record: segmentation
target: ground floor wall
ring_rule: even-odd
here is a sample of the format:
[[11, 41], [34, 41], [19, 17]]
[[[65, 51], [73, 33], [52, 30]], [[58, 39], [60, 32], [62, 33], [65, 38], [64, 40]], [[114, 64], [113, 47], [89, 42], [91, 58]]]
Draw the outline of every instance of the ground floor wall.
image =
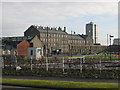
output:
[[107, 46], [95, 45], [72, 45], [70, 49], [69, 48], [69, 53], [78, 54], [88, 54], [97, 53], [104, 52], [107, 48]]
[[[107, 46], [99, 45], [65, 45], [59, 49], [62, 51], [58, 54], [72, 54], [70, 53], [75, 54], [87, 54], [98, 53], [103, 52], [107, 50]], [[48, 50], [49, 54], [57, 54], [57, 49], [52, 49], [48, 47]], [[52, 50], [56, 52], [54, 53], [52, 53]], [[47, 51], [46, 50], [44, 47], [45, 50], [43, 51]], [[54, 48], [53, 46], [52, 48]]]

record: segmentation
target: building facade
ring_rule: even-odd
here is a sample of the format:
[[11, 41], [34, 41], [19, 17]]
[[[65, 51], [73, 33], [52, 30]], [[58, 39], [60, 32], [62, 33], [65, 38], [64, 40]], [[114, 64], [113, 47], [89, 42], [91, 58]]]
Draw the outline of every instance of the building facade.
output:
[[98, 42], [98, 36], [97, 25], [92, 22], [91, 22], [87, 24], [86, 25], [86, 35], [90, 36], [91, 37], [92, 37], [94, 45], [95, 44], [99, 43]]
[[[29, 29], [25, 31], [24, 34], [25, 37], [32, 37], [36, 35], [38, 36], [41, 41], [42, 41], [44, 45], [44, 49], [48, 48], [48, 52], [51, 53], [58, 49], [59, 50], [63, 53], [67, 53], [69, 51], [68, 44], [68, 35], [66, 31], [66, 28], [64, 27], [63, 31], [62, 28], [59, 27], [57, 28], [44, 27], [40, 26], [32, 26], [34, 25], [30, 26], [30, 28], [27, 28]], [[32, 32], [36, 32], [34, 33]], [[37, 35], [36, 33], [37, 32]]]
[[[43, 42], [44, 50], [44, 52], [47, 48], [49, 54], [51, 54], [58, 50], [59, 52], [64, 54], [64, 53], [68, 54], [73, 53], [73, 54], [80, 53], [86, 53], [86, 54], [90, 53], [90, 47], [94, 48], [94, 46], [97, 54], [97, 52], [101, 52], [103, 49], [96, 48], [97, 47], [99, 46], [95, 45], [93, 45], [97, 43], [97, 30], [95, 28], [96, 28], [95, 23], [93, 26], [93, 23], [89, 23], [91, 24], [86, 27], [86, 35], [82, 34], [83, 35], [77, 34], [71, 34], [73, 33], [69, 34], [66, 31], [66, 27], [63, 28], [63, 29], [60, 27], [56, 28], [52, 27], [48, 27], [38, 26], [33, 25], [28, 28], [24, 33], [24, 37], [32, 37], [36, 35], [37, 35], [42, 42]], [[99, 47], [102, 47], [101, 44]], [[90, 31], [90, 32], [88, 31], [89, 29]], [[94, 25], [94, 29], [93, 28]], [[33, 33], [34, 32], [36, 33]], [[91, 51], [92, 53], [92, 50]]]
[[91, 23], [86, 24], [86, 34], [78, 34], [72, 33], [70, 34], [66, 32], [66, 27], [60, 28], [62, 27], [46, 27], [34, 25], [32, 25], [24, 32], [24, 36], [20, 37], [9, 37], [3, 38], [3, 49], [6, 50], [10, 50], [17, 49], [17, 44], [19, 47], [19, 43], [25, 40], [29, 43], [28, 47], [38, 48], [42, 48], [44, 57], [48, 51], [49, 54], [79, 54], [85, 54], [96, 53], [101, 52], [105, 50], [106, 46], [98, 45], [97, 42], [98, 44], [97, 38], [98, 40], [97, 30], [97, 26], [93, 22], [89, 22]]
[[37, 49], [35, 48], [43, 48], [43, 44], [41, 40], [39, 39], [37, 35], [35, 36], [30, 39], [28, 39], [24, 40], [17, 45], [17, 55], [20, 56], [27, 56], [28, 54], [28, 50], [29, 46], [31, 48]]
[[120, 38], [115, 38], [113, 41], [113, 45], [120, 45]]
[[17, 55], [20, 56], [27, 56], [28, 54], [28, 47], [30, 47], [30, 43], [27, 41], [25, 40], [23, 41], [17, 45]]

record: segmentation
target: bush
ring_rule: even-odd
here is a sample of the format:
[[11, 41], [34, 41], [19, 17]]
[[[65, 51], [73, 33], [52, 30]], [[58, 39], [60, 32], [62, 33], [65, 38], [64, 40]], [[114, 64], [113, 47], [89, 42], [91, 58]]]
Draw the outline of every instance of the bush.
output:
[[101, 72], [98, 70], [93, 70], [95, 69], [89, 70], [83, 70], [81, 74], [80, 71], [81, 70], [75, 69], [65, 69], [64, 74], [62, 70], [63, 69], [49, 69], [47, 72], [46, 69], [40, 68], [42, 69], [34, 69], [31, 71], [30, 69], [26, 68], [22, 68], [21, 70], [17, 71], [16, 72], [15, 68], [11, 68], [7, 67], [8, 68], [5, 68], [1, 71], [3, 71], [3, 75], [16, 75], [31, 76], [36, 76], [51, 77], [65, 77], [80, 78], [93, 78], [108, 79], [116, 79], [120, 78], [118, 76], [120, 75], [119, 70], [102, 70]]

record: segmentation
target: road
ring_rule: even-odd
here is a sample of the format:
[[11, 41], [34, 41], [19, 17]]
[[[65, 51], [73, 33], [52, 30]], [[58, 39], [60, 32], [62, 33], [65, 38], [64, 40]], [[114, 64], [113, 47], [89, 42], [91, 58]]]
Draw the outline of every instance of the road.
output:
[[37, 88], [25, 87], [13, 86], [7, 86], [3, 85], [2, 88], [2, 90], [52, 90], [54, 89], [49, 89], [41, 88]]

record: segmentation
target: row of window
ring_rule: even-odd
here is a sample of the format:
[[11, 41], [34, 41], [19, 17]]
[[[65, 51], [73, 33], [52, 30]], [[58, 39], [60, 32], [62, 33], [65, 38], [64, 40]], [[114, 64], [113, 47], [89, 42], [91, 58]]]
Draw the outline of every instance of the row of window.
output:
[[61, 38], [62, 37], [67, 38], [67, 35], [61, 34], [56, 34], [50, 33], [52, 34], [48, 33], [49, 34], [45, 33], [40, 33], [42, 34], [39, 36], [43, 37], [47, 37], [48, 34], [48, 37], [60, 37]]
[[[67, 44], [67, 43], [66, 39], [64, 42], [64, 40], [53, 38], [55, 39], [48, 39], [48, 43], [54, 43], [58, 42], [62, 44]], [[47, 42], [47, 39], [45, 38], [43, 38], [42, 41]]]
[[[71, 40], [73, 41], [70, 40], [66, 41], [68, 40], [63, 40], [55, 38], [54, 39], [50, 39], [49, 37], [48, 41], [46, 38], [42, 38], [42, 41], [50, 43], [54, 43], [67, 44], [71, 44], [80, 45], [84, 45], [85, 43], [85, 41], [81, 40]], [[86, 43], [89, 44], [88, 40]]]
[[55, 47], [68, 48], [68, 47], [67, 43], [66, 45], [62, 45], [59, 43], [48, 43], [48, 47], [52, 47], [51, 46]]
[[83, 40], [69, 40], [68, 43], [74, 43], [78, 44], [76, 43], [83, 44], [81, 43], [85, 44], [85, 41]]
[[[86, 44], [84, 43], [89, 44], [89, 41], [86, 41], [86, 42], [83, 40], [67, 40], [67, 35], [62, 34], [58, 34], [48, 33], [48, 42], [54, 42], [52, 43], [56, 42], [67, 43], [65, 44], [69, 43], [80, 44]], [[47, 33], [41, 33], [41, 36], [40, 36], [42, 40], [42, 41], [47, 42]], [[53, 37], [53, 38], [52, 39], [52, 37]], [[62, 39], [62, 37], [63, 37], [63, 38]]]

